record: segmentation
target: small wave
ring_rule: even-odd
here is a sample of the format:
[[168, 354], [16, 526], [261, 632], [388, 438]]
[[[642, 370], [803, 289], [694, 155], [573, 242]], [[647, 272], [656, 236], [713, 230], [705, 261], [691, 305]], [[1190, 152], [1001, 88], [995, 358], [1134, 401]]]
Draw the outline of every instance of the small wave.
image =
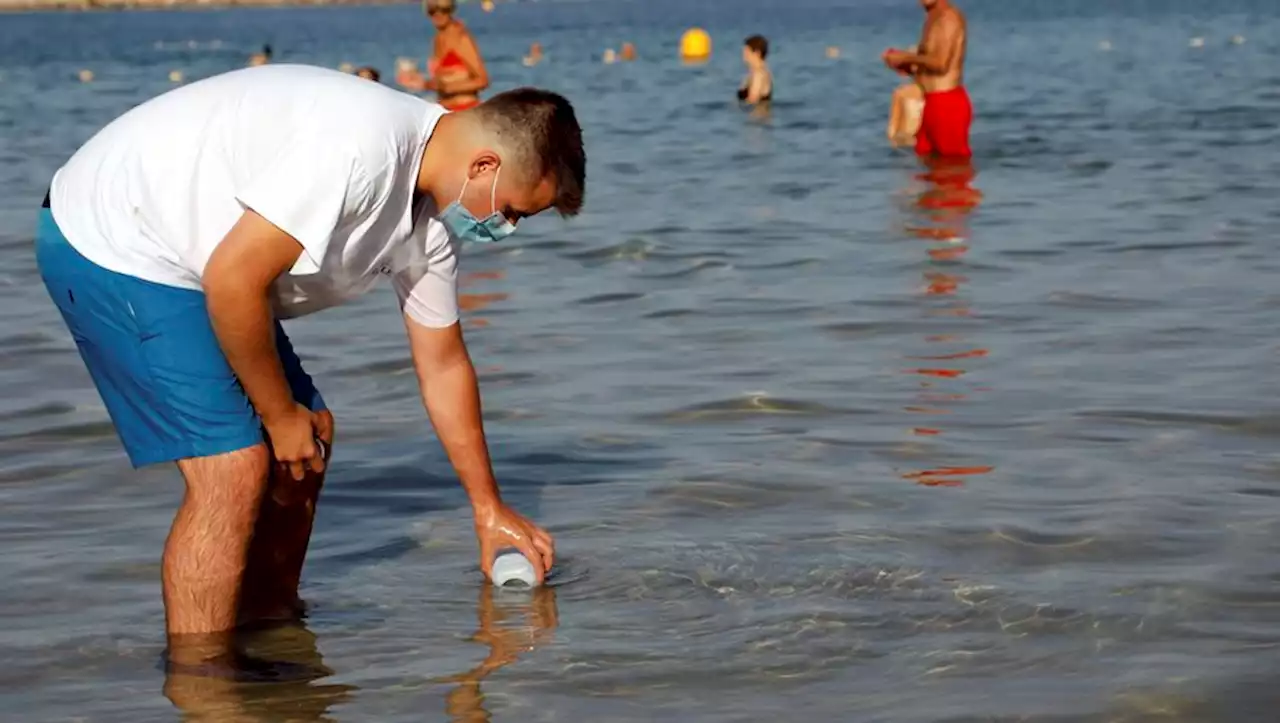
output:
[[701, 311], [687, 308], [677, 308], [673, 309], [668, 309], [645, 313], [644, 318], [655, 319], [679, 318], [683, 317], [700, 315]]
[[73, 413], [76, 409], [74, 405], [61, 402], [52, 402], [0, 413], [0, 422], [4, 422], [22, 419], [24, 420]]
[[656, 416], [653, 421], [678, 423], [687, 422], [714, 422], [744, 420], [760, 417], [777, 415], [807, 417], [821, 417], [845, 414], [849, 411], [814, 402], [776, 397], [755, 393], [743, 397], [692, 405]]
[[822, 259], [810, 257], [796, 259], [772, 263], [758, 264], [738, 264], [743, 270], [776, 270], [796, 268], [806, 266], [810, 266], [823, 263]]
[[657, 247], [656, 245], [639, 239], [632, 239], [622, 243], [582, 252], [566, 254], [567, 258], [588, 263], [603, 263], [622, 260], [633, 261], [642, 261], [648, 259], [650, 255]]
[[1104, 249], [1105, 253], [1147, 252], [1151, 251], [1158, 252], [1201, 250], [1209, 249], [1213, 250], [1230, 249], [1247, 247], [1252, 244], [1246, 241], [1225, 239], [1223, 240], [1205, 241], [1178, 243], [1147, 243], [1118, 246]]
[[645, 293], [635, 292], [617, 292], [590, 296], [578, 300], [573, 303], [584, 305], [595, 305], [615, 303], [638, 300], [645, 297]]
[[672, 279], [683, 278], [696, 275], [703, 271], [733, 268], [728, 264], [720, 261], [704, 260], [686, 268], [666, 273], [648, 274], [640, 275], [640, 278], [655, 280]]
[[625, 162], [614, 162], [605, 165], [609, 170], [622, 175], [628, 175], [632, 176], [641, 175], [641, 168], [636, 164]]
[[401, 358], [376, 361], [331, 372], [333, 376], [348, 378], [352, 377], [389, 376], [399, 375], [413, 372], [413, 360], [407, 355]]
[[7, 442], [15, 441], [24, 442], [41, 442], [50, 441], [55, 442], [100, 440], [117, 437], [114, 425], [108, 421], [60, 425], [27, 432], [0, 437], [0, 441]]
[[527, 243], [523, 244], [524, 248], [530, 250], [544, 250], [557, 251], [578, 246], [575, 243], [562, 240], [546, 240]]
[[1072, 292], [1051, 292], [1048, 297], [1047, 302], [1052, 305], [1078, 309], [1097, 310], [1132, 311], [1157, 308], [1161, 305], [1157, 301], [1143, 299]]
[[1085, 410], [1077, 412], [1076, 416], [1087, 419], [1097, 419], [1162, 426], [1186, 426], [1214, 428], [1253, 435], [1268, 437], [1280, 436], [1280, 417], [1268, 416], [1239, 416], [1198, 413], [1170, 412], [1153, 410], [1110, 409], [1112, 410]]
[[57, 340], [49, 334], [38, 332], [26, 332], [0, 337], [0, 350], [25, 350], [32, 346], [37, 346], [47, 344]]
[[534, 381], [540, 376], [530, 372], [498, 371], [479, 372], [478, 377], [484, 385], [495, 386], [509, 384], [523, 384]]

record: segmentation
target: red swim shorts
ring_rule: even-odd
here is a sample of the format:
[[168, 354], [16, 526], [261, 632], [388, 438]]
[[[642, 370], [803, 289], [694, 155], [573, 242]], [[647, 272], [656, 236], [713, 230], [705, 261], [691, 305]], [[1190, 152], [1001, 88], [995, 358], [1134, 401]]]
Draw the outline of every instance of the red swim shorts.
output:
[[917, 136], [915, 149], [917, 154], [959, 158], [969, 158], [971, 154], [969, 143], [969, 131], [973, 114], [970, 99], [964, 86], [950, 90], [926, 93], [921, 123]]

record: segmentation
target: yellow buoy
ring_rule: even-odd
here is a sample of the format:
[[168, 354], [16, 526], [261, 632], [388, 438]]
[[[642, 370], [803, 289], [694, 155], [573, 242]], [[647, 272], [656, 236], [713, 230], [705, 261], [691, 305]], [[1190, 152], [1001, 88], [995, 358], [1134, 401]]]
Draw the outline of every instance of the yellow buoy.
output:
[[482, 3], [482, 10], [487, 13], [493, 12], [494, 8], [494, 3], [490, 0], [485, 0]]
[[82, 69], [78, 74], [79, 80], [84, 83], [88, 83], [93, 81], [94, 77], [93, 71], [86, 69]]
[[682, 59], [688, 61], [706, 60], [711, 54], [712, 44], [710, 36], [704, 29], [694, 27], [685, 31], [681, 38], [680, 45], [680, 54]]
[[184, 80], [184, 75], [181, 71], [177, 70], [171, 70], [168, 76], [170, 82], [176, 83], [180, 83]]

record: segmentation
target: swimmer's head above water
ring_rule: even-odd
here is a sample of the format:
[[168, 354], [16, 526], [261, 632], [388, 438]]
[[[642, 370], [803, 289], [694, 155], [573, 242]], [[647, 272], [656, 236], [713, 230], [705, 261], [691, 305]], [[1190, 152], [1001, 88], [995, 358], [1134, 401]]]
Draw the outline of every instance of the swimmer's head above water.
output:
[[271, 45], [267, 44], [263, 46], [261, 51], [250, 56], [249, 63], [250, 66], [258, 66], [268, 64], [272, 57], [272, 50]]
[[758, 67], [764, 63], [767, 57], [769, 48], [767, 39], [759, 34], [748, 37], [744, 42], [742, 58], [745, 64], [749, 67]]
[[455, 0], [425, 0], [424, 6], [424, 10], [437, 30], [442, 30], [448, 26], [453, 20], [453, 16], [456, 9]]

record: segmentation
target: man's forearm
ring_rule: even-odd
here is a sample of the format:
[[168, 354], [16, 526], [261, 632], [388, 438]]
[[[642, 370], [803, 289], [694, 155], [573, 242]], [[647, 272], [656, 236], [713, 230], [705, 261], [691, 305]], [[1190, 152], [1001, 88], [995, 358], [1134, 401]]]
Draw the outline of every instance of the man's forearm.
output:
[[253, 405], [264, 420], [292, 409], [294, 401], [276, 349], [273, 318], [265, 289], [250, 289], [247, 284], [232, 282], [220, 283], [214, 282], [205, 285], [207, 306], [212, 326], [223, 352]]
[[939, 73], [945, 70], [946, 66], [946, 62], [945, 58], [936, 58], [925, 55], [907, 53], [902, 56], [899, 66], [905, 69], [913, 75], [917, 74], [919, 70], [926, 70], [935, 73]]
[[433, 426], [474, 508], [479, 510], [496, 505], [500, 500], [500, 494], [493, 474], [481, 417], [481, 402], [476, 374], [469, 357], [463, 354], [459, 359], [440, 369], [432, 371], [420, 379], [424, 403]]

